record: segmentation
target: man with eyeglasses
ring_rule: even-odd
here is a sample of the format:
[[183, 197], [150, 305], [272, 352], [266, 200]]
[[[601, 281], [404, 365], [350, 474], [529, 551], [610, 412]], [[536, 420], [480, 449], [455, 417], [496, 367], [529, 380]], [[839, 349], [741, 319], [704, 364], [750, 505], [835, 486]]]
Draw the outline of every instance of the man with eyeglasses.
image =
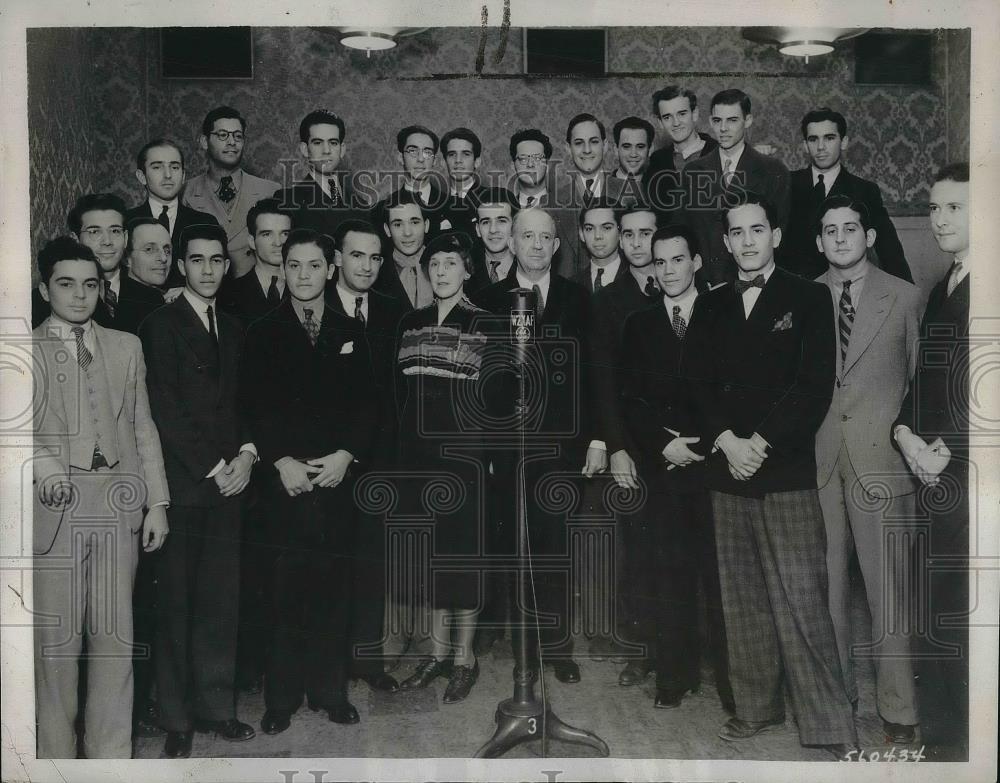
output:
[[[124, 202], [116, 195], [108, 193], [82, 195], [67, 215], [67, 224], [73, 238], [93, 251], [101, 269], [101, 279], [98, 291], [99, 296], [93, 319], [107, 328], [120, 328], [115, 325], [116, 305], [121, 293], [122, 277], [120, 270], [127, 238]], [[32, 328], [36, 328], [50, 315], [51, 307], [36, 288], [32, 293]]]
[[208, 167], [206, 172], [189, 180], [184, 190], [183, 201], [186, 205], [203, 212], [212, 214], [226, 231], [234, 277], [240, 277], [255, 265], [255, 253], [250, 244], [245, 220], [250, 209], [258, 200], [269, 197], [280, 187], [277, 182], [252, 175], [242, 168], [247, 129], [246, 120], [237, 109], [221, 105], [208, 112], [203, 120], [199, 142], [201, 149], [205, 151]]
[[414, 196], [429, 224], [428, 235], [433, 235], [444, 229], [451, 228], [451, 222], [447, 219], [446, 210], [448, 203], [448, 187], [442, 174], [434, 169], [439, 147], [439, 138], [431, 129], [419, 125], [413, 125], [402, 128], [397, 134], [396, 140], [399, 159], [403, 169], [403, 184], [396, 189], [397, 179], [389, 180], [390, 190], [373, 209], [370, 216], [376, 223], [384, 213], [385, 206], [404, 191]]

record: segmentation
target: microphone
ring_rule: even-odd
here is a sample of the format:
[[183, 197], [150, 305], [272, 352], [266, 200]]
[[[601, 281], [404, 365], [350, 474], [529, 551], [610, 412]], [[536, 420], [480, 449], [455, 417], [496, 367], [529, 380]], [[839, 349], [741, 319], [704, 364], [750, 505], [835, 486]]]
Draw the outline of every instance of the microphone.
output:
[[514, 363], [519, 366], [523, 366], [526, 362], [527, 356], [527, 349], [534, 337], [535, 331], [535, 293], [532, 289], [522, 288], [517, 288], [512, 291], [512, 304], [510, 314], [510, 335], [511, 343], [514, 347]]

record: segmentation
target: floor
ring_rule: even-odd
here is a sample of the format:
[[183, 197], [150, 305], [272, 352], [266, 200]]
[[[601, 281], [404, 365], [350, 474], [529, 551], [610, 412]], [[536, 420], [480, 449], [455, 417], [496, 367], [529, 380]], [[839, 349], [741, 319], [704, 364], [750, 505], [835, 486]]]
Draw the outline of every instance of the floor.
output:
[[[440, 679], [425, 690], [393, 694], [374, 692], [365, 683], [352, 683], [349, 698], [361, 715], [360, 725], [344, 726], [329, 722], [326, 714], [302, 708], [292, 719], [291, 727], [281, 735], [269, 736], [258, 730], [264, 707], [262, 695], [240, 695], [238, 717], [257, 728], [257, 738], [244, 744], [231, 744], [207, 734], [195, 735], [192, 757], [370, 757], [403, 758], [432, 757], [470, 757], [493, 734], [495, 705], [511, 695], [512, 653], [508, 642], [500, 642], [480, 662], [481, 676], [467, 701], [447, 706], [440, 701], [447, 681]], [[607, 743], [612, 757], [635, 758], [792, 760], [830, 761], [825, 751], [801, 747], [792, 717], [783, 726], [737, 745], [725, 742], [715, 735], [728, 716], [721, 707], [712, 685], [707, 683], [675, 710], [655, 710], [652, 706], [654, 687], [652, 675], [640, 686], [622, 687], [616, 683], [621, 664], [591, 661], [586, 655], [587, 642], [583, 639], [576, 649], [583, 680], [576, 684], [560, 684], [548, 670], [545, 683], [551, 708], [565, 722], [596, 733]], [[871, 667], [859, 668], [861, 695], [857, 724], [860, 742], [866, 753], [889, 751], [882, 738], [881, 722], [875, 712]], [[594, 757], [598, 753], [583, 746], [552, 742], [546, 755], [552, 757]], [[136, 758], [159, 758], [163, 737], [139, 738], [136, 750]], [[924, 748], [927, 760], [959, 760], [965, 753], [961, 748]], [[531, 758], [543, 755], [540, 741], [514, 748], [504, 758]], [[412, 670], [412, 663], [403, 665], [393, 674], [400, 679]]]

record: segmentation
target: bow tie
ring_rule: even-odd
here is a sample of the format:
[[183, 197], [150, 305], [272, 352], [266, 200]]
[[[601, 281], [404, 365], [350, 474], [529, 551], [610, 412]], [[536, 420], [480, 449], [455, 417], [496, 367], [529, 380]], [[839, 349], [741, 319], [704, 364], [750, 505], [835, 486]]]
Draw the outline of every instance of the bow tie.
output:
[[738, 295], [742, 295], [750, 288], [755, 287], [763, 289], [765, 282], [764, 274], [757, 274], [751, 281], [746, 281], [738, 278], [735, 282], [735, 289]]

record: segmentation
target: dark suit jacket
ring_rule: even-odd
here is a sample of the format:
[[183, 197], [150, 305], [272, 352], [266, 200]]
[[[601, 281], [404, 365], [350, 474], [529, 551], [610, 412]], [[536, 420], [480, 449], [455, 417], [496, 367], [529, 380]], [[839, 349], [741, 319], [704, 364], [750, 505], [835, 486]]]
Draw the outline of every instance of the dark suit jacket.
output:
[[681, 372], [687, 341], [680, 341], [672, 327], [670, 314], [661, 302], [630, 314], [624, 325], [620, 364], [616, 378], [621, 408], [628, 440], [636, 446], [631, 453], [641, 476], [659, 489], [672, 492], [695, 492], [704, 490], [704, 463], [666, 470], [669, 464], [663, 455], [663, 450], [675, 437], [670, 431], [689, 437], [697, 435], [697, 416], [690, 385]]
[[236, 318], [222, 311], [216, 313], [218, 348], [184, 295], [154, 311], [142, 323], [140, 334], [147, 363], [147, 383], [153, 416], [161, 437], [169, 487], [174, 505], [208, 507], [231, 500], [220, 495], [215, 481], [205, 477], [221, 459], [228, 461], [236, 456], [241, 445], [252, 441], [242, 413], [236, 403], [239, 372], [243, 348], [243, 328]]
[[163, 293], [160, 289], [145, 284], [133, 278], [123, 270], [120, 282], [120, 287], [115, 316], [108, 325], [112, 328], [138, 335], [140, 326], [144, 319], [151, 313], [164, 305], [164, 298]]
[[[776, 254], [777, 263], [783, 268], [812, 280], [826, 271], [827, 261], [816, 245], [816, 220], [821, 201], [814, 197], [811, 167], [790, 172], [791, 210], [788, 225]], [[827, 195], [846, 195], [865, 204], [877, 234], [874, 248], [877, 265], [885, 271], [908, 282], [914, 282], [893, 222], [884, 206], [879, 186], [842, 168]]]
[[[363, 333], [371, 359], [376, 390], [378, 418], [378, 435], [373, 447], [373, 464], [385, 465], [394, 453], [398, 423], [396, 419], [396, 405], [394, 390], [397, 349], [396, 341], [400, 323], [403, 317], [411, 309], [395, 298], [372, 289], [368, 293], [368, 317]], [[347, 314], [336, 291], [330, 291], [327, 296], [327, 305], [339, 315], [348, 316], [353, 320], [353, 312]]]
[[[180, 241], [183, 230], [189, 226], [204, 224], [219, 225], [217, 219], [211, 214], [193, 209], [179, 200], [177, 214], [171, 234], [172, 248], [173, 252], [169, 275], [166, 284], [168, 288], [183, 286], [184, 281], [177, 268], [176, 260], [180, 258]], [[152, 212], [148, 200], [144, 200], [139, 204], [128, 210], [125, 217], [127, 226], [130, 221], [139, 217], [147, 217], [158, 218]]]
[[341, 223], [350, 219], [366, 219], [368, 215], [366, 210], [354, 192], [351, 179], [343, 172], [338, 172], [337, 176], [341, 194], [343, 198], [342, 202], [335, 203], [311, 177], [299, 182], [294, 183], [292, 187], [278, 190], [274, 193], [274, 198], [278, 199], [280, 208], [291, 216], [293, 228], [308, 228], [332, 237]]
[[[452, 229], [466, 233], [472, 240], [476, 240], [477, 236], [475, 228], [477, 213], [469, 198], [462, 198], [453, 193], [449, 193], [441, 210], [441, 217], [449, 221]], [[474, 185], [466, 194], [472, 193], [478, 185]]]
[[[566, 468], [573, 466], [578, 470], [594, 428], [588, 420], [590, 414], [587, 377], [589, 362], [586, 339], [591, 298], [584, 288], [553, 273], [542, 318], [536, 323], [536, 334], [541, 335], [533, 347], [545, 384], [545, 392], [528, 414], [537, 416], [530, 423], [530, 427], [544, 442], [560, 444], [561, 452], [557, 460]], [[475, 303], [493, 313], [507, 317], [510, 313], [512, 301], [511, 291], [518, 287], [515, 264], [508, 277], [476, 293], [473, 298]], [[561, 383], [552, 376], [563, 376]]]
[[[670, 142], [660, 149], [653, 152], [642, 180], [646, 192], [650, 197], [654, 208], [662, 214], [672, 213], [680, 206], [678, 200], [681, 184], [674, 161], [674, 144]], [[718, 148], [718, 142], [707, 134], [698, 132], [700, 137], [706, 142], [700, 153], [689, 159], [687, 163], [707, 155]]]
[[724, 453], [720, 450], [706, 459], [708, 488], [737, 495], [760, 496], [766, 493], [816, 488], [815, 436], [830, 405], [836, 369], [836, 340], [834, 323], [830, 316], [830, 290], [823, 284], [807, 281], [776, 267], [747, 319], [744, 314], [742, 298], [730, 283], [698, 296], [687, 331], [683, 373], [692, 379], [700, 423], [698, 451], [709, 452], [719, 435], [727, 430], [744, 439], [758, 432], [770, 445], [766, 461], [751, 479], [741, 482], [730, 475]]
[[720, 209], [740, 191], [752, 191], [769, 199], [777, 209], [779, 226], [784, 230], [788, 223], [790, 207], [789, 174], [784, 164], [774, 158], [762, 155], [746, 144], [729, 186], [723, 184], [721, 159], [717, 151], [689, 162], [684, 168], [681, 175], [684, 192], [684, 209], [678, 217], [696, 231], [701, 248], [703, 278], [711, 284], [735, 279], [737, 267], [723, 241], [723, 227], [720, 221]]
[[289, 299], [249, 327], [246, 338], [246, 353], [240, 380], [240, 405], [244, 410], [265, 470], [273, 473], [275, 460], [288, 456], [301, 460], [321, 457], [344, 448], [360, 461], [367, 461], [371, 455], [378, 415], [371, 356], [361, 323], [335, 310], [328, 301], [324, 308], [317, 345], [313, 347]]
[[[217, 297], [221, 309], [238, 317], [245, 327], [249, 326], [252, 322], [264, 316], [275, 307], [267, 301], [267, 292], [262, 287], [255, 271], [251, 269], [248, 273], [237, 278], [227, 277], [224, 282]], [[288, 298], [288, 291], [287, 286], [283, 294], [283, 299]]]
[[928, 442], [940, 436], [952, 451], [967, 454], [969, 446], [969, 416], [968, 393], [962, 394], [957, 390], [969, 390], [969, 333], [970, 277], [966, 276], [949, 297], [946, 290], [950, 273], [932, 289], [920, 326], [920, 339], [917, 346], [916, 370], [912, 384], [901, 405], [900, 414], [892, 426], [905, 425]]
[[[623, 331], [626, 319], [635, 312], [648, 308], [653, 302], [638, 285], [633, 275], [626, 270], [626, 274], [601, 290], [593, 299], [588, 339], [592, 364], [591, 386], [594, 409], [592, 419], [596, 426], [590, 437], [605, 440], [609, 456], [622, 449], [635, 450], [627, 437], [616, 374], [619, 370]], [[623, 260], [623, 267], [629, 264]]]
[[[572, 280], [587, 289], [590, 294], [594, 293], [589, 260], [588, 258], [588, 263], [579, 271], [573, 276]], [[619, 254], [620, 260], [618, 270], [613, 280], [609, 281], [604, 281], [602, 285], [602, 290], [629, 274], [629, 265], [627, 260]]]

